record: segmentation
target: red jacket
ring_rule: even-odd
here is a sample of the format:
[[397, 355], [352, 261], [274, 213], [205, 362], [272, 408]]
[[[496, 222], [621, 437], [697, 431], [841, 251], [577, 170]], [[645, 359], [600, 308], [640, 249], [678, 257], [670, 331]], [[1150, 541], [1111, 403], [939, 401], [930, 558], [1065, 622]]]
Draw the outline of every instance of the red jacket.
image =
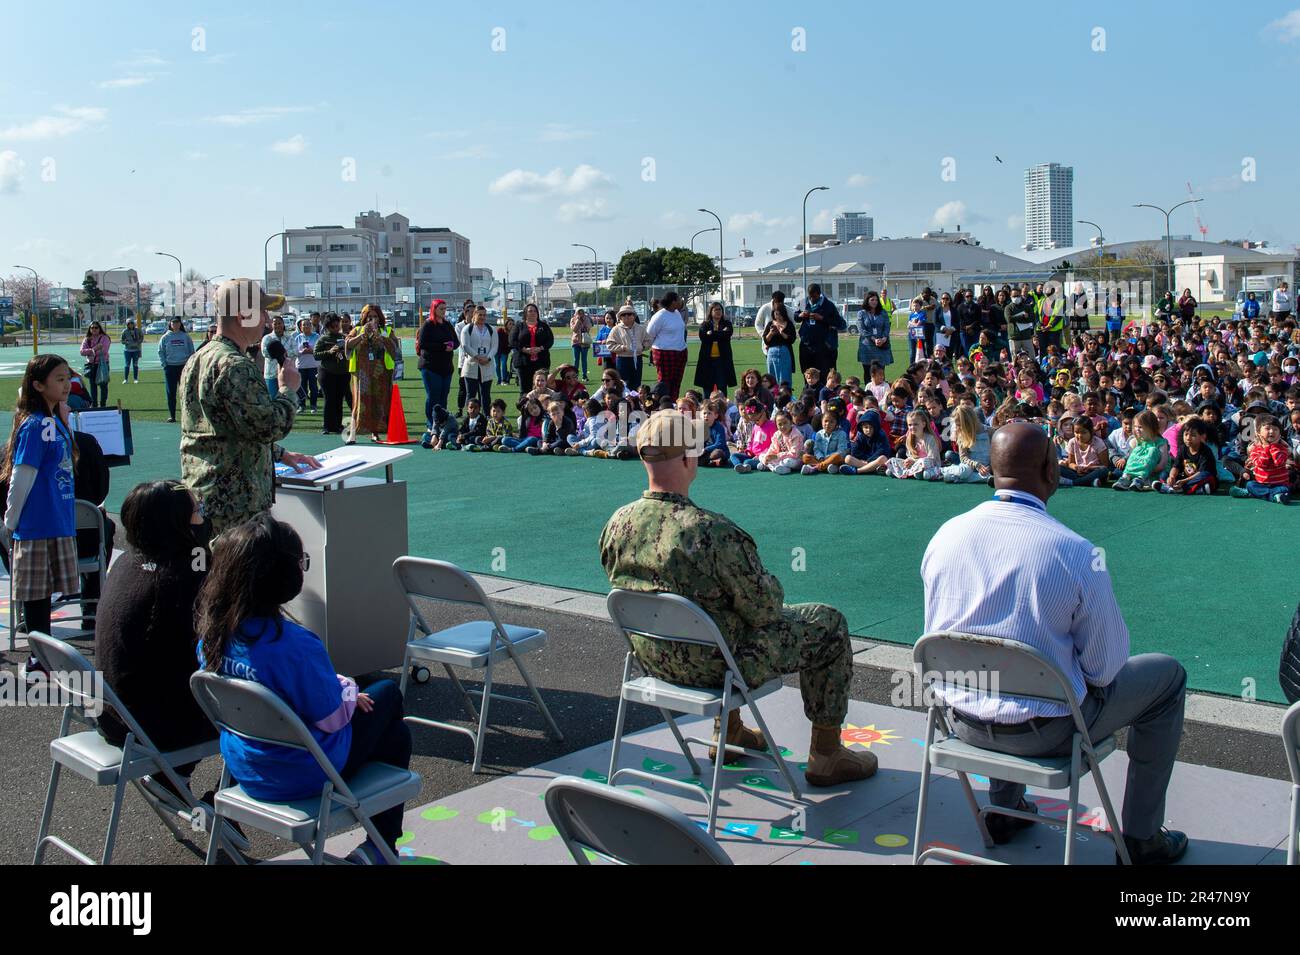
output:
[[1289, 483], [1289, 465], [1290, 457], [1289, 450], [1285, 444], [1280, 442], [1267, 445], [1253, 444], [1248, 455], [1248, 464], [1256, 482], [1267, 485], [1283, 485]]

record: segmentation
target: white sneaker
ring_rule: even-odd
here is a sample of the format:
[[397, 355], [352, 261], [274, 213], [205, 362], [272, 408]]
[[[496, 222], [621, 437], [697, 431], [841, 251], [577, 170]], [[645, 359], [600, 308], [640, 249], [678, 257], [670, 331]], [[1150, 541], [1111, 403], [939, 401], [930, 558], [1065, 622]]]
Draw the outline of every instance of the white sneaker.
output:
[[833, 464], [828, 466], [827, 473], [832, 474], [838, 474], [840, 470], [840, 465]]
[[809, 475], [816, 474], [817, 472], [815, 467], [811, 465], [806, 464], [802, 466], [800, 473], [804, 475]]

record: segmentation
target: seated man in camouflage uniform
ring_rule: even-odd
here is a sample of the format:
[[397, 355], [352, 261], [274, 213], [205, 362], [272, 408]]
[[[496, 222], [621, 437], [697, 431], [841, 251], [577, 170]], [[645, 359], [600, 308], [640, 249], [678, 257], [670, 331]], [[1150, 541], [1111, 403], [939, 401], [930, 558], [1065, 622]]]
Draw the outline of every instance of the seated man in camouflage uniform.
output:
[[[839, 737], [847, 711], [852, 662], [846, 620], [838, 610], [824, 604], [783, 605], [783, 589], [778, 579], [764, 570], [752, 537], [725, 516], [699, 508], [688, 497], [705, 436], [695, 420], [673, 410], [653, 414], [637, 431], [638, 450], [649, 476], [648, 489], [640, 499], [617, 510], [605, 527], [600, 538], [601, 561], [614, 589], [675, 593], [694, 602], [710, 615], [729, 647], [747, 684], [754, 688], [780, 675], [798, 672], [806, 717], [813, 723], [806, 777], [811, 786], [832, 786], [874, 775], [878, 760], [872, 753], [847, 751]], [[632, 637], [638, 659], [649, 673], [675, 683], [719, 687], [726, 665], [713, 651], [687, 644], [661, 644], [646, 638]], [[761, 733], [743, 726], [738, 710], [730, 713], [725, 742], [754, 749], [766, 748]], [[715, 721], [715, 740], [721, 724]]]
[[313, 457], [287, 451], [274, 443], [290, 432], [297, 407], [296, 393], [301, 378], [290, 356], [278, 371], [278, 394], [272, 399], [247, 349], [260, 341], [269, 309], [282, 307], [284, 298], [265, 294], [258, 283], [246, 278], [223, 281], [216, 292], [217, 334], [188, 360], [180, 378], [181, 466], [182, 480], [201, 501], [216, 535], [270, 508], [272, 502], [273, 460], [304, 468], [320, 466]]

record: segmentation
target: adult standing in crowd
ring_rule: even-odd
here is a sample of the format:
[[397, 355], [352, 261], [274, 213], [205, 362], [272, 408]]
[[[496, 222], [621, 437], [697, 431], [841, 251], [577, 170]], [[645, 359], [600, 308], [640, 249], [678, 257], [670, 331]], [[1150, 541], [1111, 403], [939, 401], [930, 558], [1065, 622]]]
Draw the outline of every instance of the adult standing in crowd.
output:
[[124, 329], [121, 334], [120, 339], [124, 353], [124, 376], [122, 384], [127, 384], [129, 379], [138, 384], [139, 366], [139, 360], [142, 352], [144, 337], [134, 318], [128, 318]]
[[481, 410], [491, 408], [491, 386], [494, 379], [495, 358], [498, 339], [495, 329], [487, 323], [487, 311], [485, 306], [479, 304], [475, 309], [472, 323], [463, 329], [460, 335], [461, 359], [460, 374], [466, 383], [467, 401], [478, 400]]
[[[621, 310], [617, 313], [612, 310], [607, 310], [604, 315], [603, 322], [596, 331], [593, 341], [593, 355], [596, 360], [596, 364], [601, 367], [612, 367], [612, 359], [607, 344], [607, 340], [613, 329], [619, 322]], [[632, 308], [634, 323], [637, 318], [635, 310], [629, 300], [623, 307]]]
[[808, 296], [799, 315], [800, 371], [804, 372], [810, 367], [819, 368], [822, 384], [826, 381], [829, 371], [835, 366], [837, 357], [837, 332], [846, 329], [847, 325], [835, 304], [823, 295], [820, 285], [812, 282], [808, 287]]
[[[1182, 732], [1186, 673], [1176, 659], [1159, 653], [1129, 657], [1129, 635], [1104, 565], [1098, 566], [1095, 546], [1047, 514], [1046, 504], [1059, 485], [1058, 459], [1052, 441], [1038, 425], [1013, 421], [995, 431], [989, 456], [996, 489], [994, 499], [947, 521], [930, 541], [920, 567], [925, 590], [925, 632], [951, 631], [1021, 641], [1048, 657], [1065, 674], [1094, 742], [1127, 727], [1128, 770], [1122, 817], [1123, 836], [1134, 864], [1169, 863], [1181, 857], [1188, 845], [1186, 834], [1163, 829], [1166, 793]], [[954, 710], [956, 735], [971, 746], [1023, 756], [1068, 756], [1076, 724], [1063, 704], [964, 690], [942, 692], [944, 702]], [[1032, 812], [1037, 810], [1023, 799], [1024, 785], [992, 779], [989, 796], [995, 806]], [[994, 815], [988, 819], [990, 834], [1001, 844], [1032, 822]]]
[[269, 395], [274, 396], [278, 389], [278, 380], [277, 376], [279, 364], [271, 355], [271, 343], [276, 341], [286, 354], [290, 353], [290, 345], [283, 317], [277, 313], [271, 321], [271, 330], [260, 338], [260, 351], [263, 379]]
[[[184, 484], [161, 480], [136, 485], [122, 505], [121, 515], [127, 543], [127, 550], [115, 561], [105, 583], [95, 624], [96, 657], [105, 679], [152, 740], [165, 752], [187, 748], [215, 738], [218, 732], [199, 708], [188, 685], [195, 666], [194, 608], [209, 561], [195, 559], [197, 553], [207, 556], [212, 526], [192, 492]], [[115, 711], [108, 707], [98, 720], [98, 731], [110, 744], [122, 746], [128, 731]], [[188, 779], [197, 763], [174, 767], [181, 779]], [[153, 780], [166, 787], [165, 777], [157, 775]]]
[[1185, 288], [1178, 300], [1178, 305], [1179, 315], [1182, 322], [1188, 325], [1194, 320], [1198, 304], [1197, 299], [1193, 296], [1190, 288]]
[[1283, 281], [1273, 292], [1272, 299], [1271, 318], [1278, 322], [1284, 321], [1290, 317], [1293, 307], [1293, 299], [1287, 282]]
[[206, 516], [212, 520], [214, 533], [219, 533], [271, 507], [274, 461], [297, 467], [319, 467], [315, 458], [286, 450], [275, 443], [290, 432], [295, 415], [300, 377], [291, 356], [279, 369], [277, 395], [269, 395], [247, 350], [260, 340], [269, 309], [282, 307], [284, 298], [263, 293], [260, 283], [244, 278], [223, 281], [215, 294], [218, 335], [185, 365], [180, 382], [181, 459], [182, 479], [202, 503]]
[[[453, 332], [458, 346], [460, 334], [464, 327], [472, 323], [475, 302], [471, 299], [466, 299], [463, 304], [461, 312], [453, 326]], [[458, 377], [457, 415], [462, 416], [466, 401], [466, 384], [463, 378]], [[453, 363], [458, 365], [459, 354], [453, 357]]]
[[342, 408], [345, 399], [351, 411], [352, 401], [345, 336], [342, 331], [342, 319], [337, 313], [330, 312], [324, 317], [321, 334], [313, 346], [313, 353], [319, 366], [321, 387], [324, 397], [323, 426], [322, 434], [343, 434]]
[[353, 419], [349, 443], [354, 442], [357, 434], [370, 433], [374, 443], [380, 443], [386, 436], [392, 397], [393, 375], [396, 359], [399, 354], [399, 344], [379, 305], [369, 304], [362, 308], [361, 323], [345, 341], [353, 390]]
[[506, 315], [498, 319], [496, 331], [498, 338], [497, 351], [495, 361], [496, 365], [495, 376], [497, 383], [504, 384], [511, 382], [511, 356], [510, 335], [515, 322]]
[[111, 339], [105, 334], [101, 324], [96, 321], [90, 324], [80, 347], [80, 353], [86, 360], [85, 374], [86, 382], [90, 389], [91, 408], [107, 408]]
[[700, 348], [693, 382], [706, 398], [716, 390], [725, 396], [729, 388], [734, 387], [736, 383], [735, 369], [731, 343], [734, 331], [732, 323], [726, 318], [722, 302], [712, 302], [709, 307], [707, 318], [699, 327]]
[[794, 368], [794, 349], [798, 336], [797, 329], [784, 303], [784, 295], [779, 301], [775, 299], [763, 308], [770, 308], [768, 317], [760, 334], [766, 361], [766, 371], [780, 384], [792, 384]]
[[765, 358], [768, 353], [768, 346], [765, 339], [765, 332], [777, 304], [783, 304], [785, 299], [784, 293], [778, 289], [772, 292], [770, 300], [759, 307], [755, 317], [755, 333], [760, 341]]
[[1037, 355], [1033, 340], [1037, 325], [1037, 318], [1033, 300], [1029, 293], [1027, 285], [1013, 290], [1009, 301], [1004, 310], [1005, 317], [1010, 339], [1010, 349], [1012, 358], [1023, 351], [1036, 359]]
[[160, 339], [158, 345], [158, 356], [164, 372], [166, 396], [169, 414], [168, 421], [174, 423], [176, 419], [177, 392], [183, 368], [195, 351], [194, 344], [188, 333], [184, 332], [184, 323], [180, 317], [172, 317], [169, 322], [169, 330]]
[[592, 322], [584, 309], [578, 308], [569, 323], [571, 334], [571, 344], [573, 351], [573, 362], [584, 382], [588, 380], [588, 357], [591, 346]]
[[526, 387], [530, 387], [537, 370], [550, 370], [550, 350], [554, 343], [553, 331], [540, 319], [540, 313], [536, 304], [530, 303], [524, 306], [523, 320], [516, 325], [511, 335], [511, 348], [515, 356], [515, 367], [521, 391]]
[[637, 321], [638, 316], [633, 305], [627, 304], [621, 306], [617, 314], [618, 324], [611, 329], [605, 340], [613, 368], [627, 385], [634, 390], [640, 389], [642, 370], [642, 357], [647, 347], [646, 328]]
[[687, 362], [687, 346], [685, 321], [679, 310], [682, 300], [676, 291], [668, 291], [660, 301], [660, 307], [652, 316], [647, 326], [647, 340], [651, 348], [651, 357], [657, 371], [658, 379], [674, 402], [678, 397]]
[[318, 409], [319, 393], [319, 364], [314, 354], [314, 346], [320, 335], [314, 331], [310, 319], [303, 318], [298, 321], [298, 332], [291, 337], [292, 349], [302, 380], [299, 391], [299, 399], [303, 413], [316, 413]]
[[858, 314], [858, 333], [859, 337], [858, 360], [863, 369], [863, 382], [871, 381], [871, 364], [878, 361], [883, 367], [887, 367], [894, 361], [890, 339], [890, 322], [881, 302], [879, 294], [874, 290], [868, 292], [864, 298], [862, 308]]
[[417, 333], [415, 345], [418, 366], [426, 395], [425, 410], [426, 432], [432, 433], [433, 428], [433, 408], [437, 406], [446, 407], [453, 373], [452, 354], [458, 346], [457, 336], [446, 317], [447, 305], [443, 299], [435, 299], [430, 305], [428, 316]]
[[[822, 604], [784, 605], [781, 581], [765, 570], [752, 537], [725, 516], [699, 507], [688, 497], [704, 443], [694, 420], [673, 409], [653, 414], [637, 431], [636, 444], [648, 476], [648, 489], [638, 499], [616, 511], [600, 534], [600, 559], [613, 588], [677, 594], [697, 604], [715, 622], [748, 685], [756, 687], [780, 675], [798, 672], [805, 714], [813, 725], [805, 776], [811, 786], [834, 786], [875, 775], [878, 759], [873, 753], [848, 751], [841, 742], [841, 725], [847, 713], [853, 656], [845, 618], [836, 608]], [[664, 645], [635, 635], [631, 638], [639, 663], [654, 677], [695, 686], [720, 686], [727, 668], [715, 649]], [[761, 750], [767, 745], [759, 732], [744, 726], [737, 710], [728, 714], [725, 743]], [[715, 720], [715, 741], [723, 730]]]

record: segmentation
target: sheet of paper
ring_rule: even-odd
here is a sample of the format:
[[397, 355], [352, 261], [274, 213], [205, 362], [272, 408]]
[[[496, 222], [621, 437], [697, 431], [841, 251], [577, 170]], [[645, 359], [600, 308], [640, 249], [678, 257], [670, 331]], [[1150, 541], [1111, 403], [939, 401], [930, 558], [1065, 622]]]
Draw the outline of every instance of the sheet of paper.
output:
[[74, 430], [93, 435], [97, 440], [105, 455], [114, 455], [123, 456], [127, 455], [122, 415], [116, 410], [79, 411], [73, 418]]
[[309, 481], [313, 481], [349, 469], [365, 460], [357, 455], [338, 455], [322, 458], [322, 467], [304, 471], [298, 471], [285, 466], [279, 466], [275, 469], [280, 476]]

